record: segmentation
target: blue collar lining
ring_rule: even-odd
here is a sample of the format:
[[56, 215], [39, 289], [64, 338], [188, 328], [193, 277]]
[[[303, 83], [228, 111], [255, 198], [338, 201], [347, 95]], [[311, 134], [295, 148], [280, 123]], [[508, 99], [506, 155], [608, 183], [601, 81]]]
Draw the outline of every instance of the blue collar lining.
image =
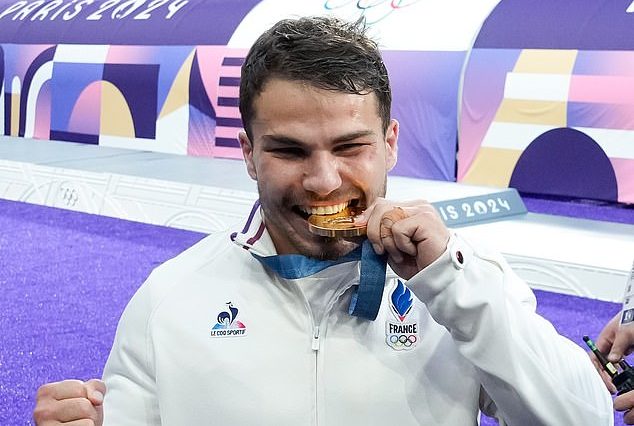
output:
[[349, 309], [351, 315], [372, 320], [376, 319], [381, 304], [386, 275], [387, 259], [385, 255], [377, 255], [374, 251], [370, 242], [366, 239], [360, 247], [336, 260], [320, 260], [297, 254], [266, 256], [261, 256], [251, 253], [256, 259], [282, 277], [286, 279], [296, 279], [311, 276], [327, 268], [338, 264], [361, 260], [360, 283], [352, 297]]
[[336, 260], [321, 260], [297, 254], [293, 254], [269, 256], [260, 256], [254, 253], [251, 253], [255, 258], [285, 279], [295, 279], [307, 277], [315, 274], [327, 268], [338, 264], [361, 260], [362, 256], [362, 248], [360, 247]]

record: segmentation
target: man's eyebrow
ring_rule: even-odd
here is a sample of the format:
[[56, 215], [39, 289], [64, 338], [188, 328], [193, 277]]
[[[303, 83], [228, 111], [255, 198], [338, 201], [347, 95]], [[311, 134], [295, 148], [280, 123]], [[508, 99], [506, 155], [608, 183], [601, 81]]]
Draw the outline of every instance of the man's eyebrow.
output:
[[334, 142], [345, 142], [350, 141], [367, 136], [375, 135], [373, 134], [375, 133], [371, 130], [359, 130], [361, 131], [357, 131], [345, 134], [335, 138]]
[[275, 135], [265, 135], [262, 139], [266, 142], [274, 143], [282, 145], [302, 145], [302, 142], [294, 138], [288, 137], [289, 136]]
[[[282, 145], [304, 145], [304, 143], [300, 140], [292, 137], [281, 135], [265, 135], [262, 139], [266, 142]], [[346, 142], [358, 139], [366, 136], [370, 136], [376, 134], [371, 130], [360, 130], [337, 136], [333, 141], [335, 143], [339, 143]]]

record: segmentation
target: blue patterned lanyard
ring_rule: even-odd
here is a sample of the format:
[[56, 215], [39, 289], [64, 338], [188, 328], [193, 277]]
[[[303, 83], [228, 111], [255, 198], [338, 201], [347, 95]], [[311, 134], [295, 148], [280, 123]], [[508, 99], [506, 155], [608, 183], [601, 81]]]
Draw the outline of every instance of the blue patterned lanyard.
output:
[[381, 304], [386, 275], [387, 259], [386, 255], [377, 255], [374, 251], [370, 242], [366, 239], [359, 248], [336, 260], [319, 260], [296, 254], [269, 256], [264, 257], [251, 253], [255, 258], [282, 277], [288, 279], [296, 279], [310, 276], [331, 266], [347, 262], [361, 260], [360, 282], [358, 287], [352, 296], [349, 309], [351, 315], [375, 321]]

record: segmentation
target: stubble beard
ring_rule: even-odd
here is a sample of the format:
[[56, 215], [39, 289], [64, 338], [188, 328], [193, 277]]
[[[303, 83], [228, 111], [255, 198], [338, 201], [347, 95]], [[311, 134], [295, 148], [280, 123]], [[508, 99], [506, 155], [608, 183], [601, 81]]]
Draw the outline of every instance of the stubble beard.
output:
[[[290, 207], [300, 204], [297, 198], [286, 195], [282, 197], [278, 203], [272, 203], [267, 198], [262, 196], [263, 192], [259, 180], [257, 184], [264, 221], [271, 236], [271, 230], [267, 223], [274, 224], [277, 232], [286, 233], [288, 241], [295, 249], [300, 254], [309, 257], [321, 260], [335, 260], [349, 253], [361, 245], [365, 237], [343, 238], [333, 238], [314, 235], [310, 234], [308, 230], [308, 224], [305, 220], [306, 232], [302, 234], [292, 226], [290, 221], [287, 225], [289, 229], [283, 229], [281, 220], [276, 223], [275, 219], [267, 220], [267, 218], [276, 218], [276, 211], [278, 216], [289, 218], [293, 218], [297, 215]], [[377, 197], [384, 197], [386, 193], [387, 179], [387, 174], [383, 181], [382, 186], [374, 195], [374, 199]], [[271, 203], [273, 208], [275, 211], [270, 211]], [[302, 235], [309, 235], [308, 239]]]
[[[295, 219], [292, 215], [296, 215], [291, 209], [285, 208], [285, 204], [276, 207], [275, 211], [271, 211], [266, 201], [261, 205], [264, 221], [268, 231], [274, 241], [275, 233], [280, 233], [284, 234], [288, 244], [299, 254], [309, 257], [321, 260], [335, 260], [355, 249], [361, 243], [340, 238], [332, 238], [314, 235], [308, 231], [308, 224], [305, 220], [306, 231], [296, 229], [295, 226], [299, 221], [299, 216]], [[291, 221], [285, 223], [274, 218], [281, 217], [290, 217]]]

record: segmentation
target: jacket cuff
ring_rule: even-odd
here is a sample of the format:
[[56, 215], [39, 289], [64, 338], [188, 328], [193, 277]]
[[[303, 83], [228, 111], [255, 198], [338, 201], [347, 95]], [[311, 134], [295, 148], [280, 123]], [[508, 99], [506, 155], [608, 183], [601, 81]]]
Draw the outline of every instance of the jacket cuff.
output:
[[417, 296], [421, 301], [426, 302], [432, 299], [446, 288], [463, 274], [463, 270], [468, 267], [473, 260], [474, 254], [474, 249], [463, 239], [458, 235], [453, 233], [448, 241], [447, 248], [440, 257], [407, 281], [407, 285]]

